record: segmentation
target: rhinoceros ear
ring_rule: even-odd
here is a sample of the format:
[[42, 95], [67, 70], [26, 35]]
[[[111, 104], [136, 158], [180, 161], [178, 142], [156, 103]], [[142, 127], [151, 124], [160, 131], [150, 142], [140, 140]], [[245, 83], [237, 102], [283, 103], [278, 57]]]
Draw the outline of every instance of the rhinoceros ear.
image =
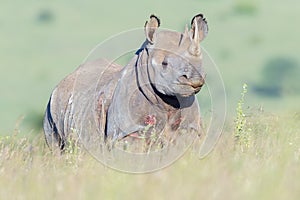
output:
[[207, 36], [208, 32], [208, 27], [207, 22], [203, 15], [204, 14], [199, 14], [195, 16], [194, 16], [191, 22], [191, 33], [192, 37], [195, 41], [196, 43], [200, 42]]
[[151, 15], [149, 21], [146, 21], [144, 28], [145, 28], [145, 34], [148, 41], [152, 44], [154, 43], [155, 35], [155, 33], [157, 29], [160, 25], [160, 21], [158, 17], [154, 15]]

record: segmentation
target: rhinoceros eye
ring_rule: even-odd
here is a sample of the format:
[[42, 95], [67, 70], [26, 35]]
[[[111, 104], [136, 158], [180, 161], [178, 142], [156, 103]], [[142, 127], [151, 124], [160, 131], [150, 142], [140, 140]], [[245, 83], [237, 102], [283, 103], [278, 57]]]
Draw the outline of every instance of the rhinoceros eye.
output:
[[164, 60], [162, 63], [162, 65], [163, 67], [167, 67], [168, 63], [168, 62]]

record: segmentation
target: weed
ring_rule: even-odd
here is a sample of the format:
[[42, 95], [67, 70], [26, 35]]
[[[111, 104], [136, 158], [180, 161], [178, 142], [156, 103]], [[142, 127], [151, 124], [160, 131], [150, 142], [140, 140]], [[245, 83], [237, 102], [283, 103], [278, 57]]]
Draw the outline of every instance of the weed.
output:
[[246, 126], [247, 120], [246, 121], [246, 116], [244, 112], [243, 107], [245, 99], [245, 96], [247, 92], [247, 84], [244, 84], [243, 87], [243, 91], [241, 92], [241, 96], [239, 101], [238, 102], [236, 110], [236, 116], [237, 114], [235, 121], [235, 128], [234, 132], [235, 144], [239, 146], [241, 149], [243, 151], [248, 148], [249, 148], [250, 140], [250, 136]]

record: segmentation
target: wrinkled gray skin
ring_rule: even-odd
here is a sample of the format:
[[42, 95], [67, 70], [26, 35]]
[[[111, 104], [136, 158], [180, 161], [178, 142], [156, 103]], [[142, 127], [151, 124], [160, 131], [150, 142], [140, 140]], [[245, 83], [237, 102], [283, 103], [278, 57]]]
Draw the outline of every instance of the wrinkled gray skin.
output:
[[194, 95], [199, 92], [204, 82], [204, 77], [202, 67], [202, 56], [200, 44], [207, 34], [208, 29], [207, 24], [202, 15], [197, 15], [192, 19], [190, 31], [187, 27], [184, 33], [157, 30], [160, 24], [159, 18], [152, 15], [145, 25], [146, 40], [127, 66], [123, 67], [105, 60], [99, 60], [82, 65], [60, 82], [51, 95], [44, 118], [44, 128], [47, 144], [51, 147], [57, 147], [64, 149], [68, 137], [76, 137], [80, 133], [81, 140], [93, 140], [97, 139], [105, 141], [118, 141], [137, 133], [141, 133], [148, 125], [155, 126], [155, 131], [162, 132], [166, 135], [176, 135], [180, 129], [201, 133], [201, 124], [199, 107]]

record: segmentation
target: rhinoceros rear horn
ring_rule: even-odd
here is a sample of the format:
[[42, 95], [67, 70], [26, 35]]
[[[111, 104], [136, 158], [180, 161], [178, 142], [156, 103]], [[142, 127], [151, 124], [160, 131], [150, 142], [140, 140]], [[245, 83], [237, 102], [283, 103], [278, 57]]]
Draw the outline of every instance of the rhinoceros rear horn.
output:
[[154, 43], [155, 35], [155, 33], [157, 29], [160, 25], [160, 21], [158, 17], [154, 15], [151, 15], [149, 21], [146, 21], [145, 25], [144, 29], [145, 27], [145, 34], [148, 41], [152, 44]]
[[190, 33], [191, 45], [189, 50], [191, 54], [195, 55], [199, 55], [200, 53], [200, 43], [206, 36], [208, 32], [208, 28], [206, 19], [203, 16], [203, 14], [199, 14], [195, 16], [194, 16], [191, 22], [191, 28]]

